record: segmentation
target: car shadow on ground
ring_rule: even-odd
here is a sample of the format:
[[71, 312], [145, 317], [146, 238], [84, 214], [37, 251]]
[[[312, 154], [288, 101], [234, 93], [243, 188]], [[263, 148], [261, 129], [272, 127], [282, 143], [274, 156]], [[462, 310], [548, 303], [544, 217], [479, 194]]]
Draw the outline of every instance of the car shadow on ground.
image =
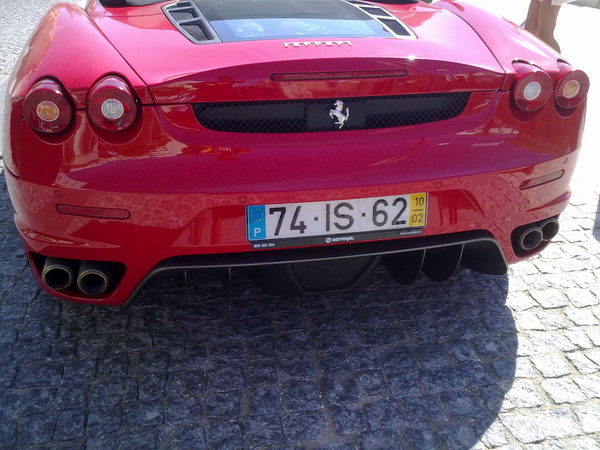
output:
[[5, 188], [0, 203], [4, 232], [0, 249], [3, 294], [0, 298], [0, 416], [4, 424], [0, 433], [1, 448], [53, 448], [62, 445], [88, 449], [233, 449], [237, 448], [320, 449], [401, 449], [472, 448], [497, 417], [515, 375], [517, 340], [514, 320], [506, 303], [509, 278], [483, 275], [462, 268], [445, 283], [434, 283], [423, 277], [410, 287], [399, 286], [383, 271], [375, 271], [371, 285], [354, 292], [285, 299], [263, 294], [242, 275], [234, 278], [230, 299], [223, 298], [220, 283], [208, 277], [188, 273], [187, 280], [180, 276], [149, 282], [129, 311], [59, 301], [40, 291], [28, 269], [11, 219]]
[[[157, 281], [146, 288], [130, 314], [140, 320], [144, 329], [151, 330], [152, 310], [161, 317], [158, 329], [167, 340], [174, 338], [179, 342], [164, 342], [163, 347], [177, 348], [176, 354], [185, 359], [186, 348], [194, 348], [199, 359], [196, 373], [200, 376], [204, 401], [211, 402], [215, 395], [222, 397], [230, 410], [222, 416], [208, 414], [201, 422], [211, 442], [211, 427], [224, 420], [229, 420], [229, 446], [243, 448], [243, 444], [297, 448], [437, 448], [445, 445], [449, 448], [471, 448], [495, 419], [514, 377], [517, 345], [515, 325], [510, 311], [505, 305], [508, 281], [506, 277], [490, 277], [462, 270], [447, 283], [437, 284], [423, 278], [413, 287], [399, 287], [383, 271], [375, 273], [372, 285], [355, 293], [321, 295], [295, 299], [283, 299], [263, 294], [242, 277], [235, 282], [230, 301], [222, 300], [219, 284], [191, 277], [192, 288], [181, 289], [182, 279]], [[191, 367], [179, 367], [170, 372], [184, 375]]]

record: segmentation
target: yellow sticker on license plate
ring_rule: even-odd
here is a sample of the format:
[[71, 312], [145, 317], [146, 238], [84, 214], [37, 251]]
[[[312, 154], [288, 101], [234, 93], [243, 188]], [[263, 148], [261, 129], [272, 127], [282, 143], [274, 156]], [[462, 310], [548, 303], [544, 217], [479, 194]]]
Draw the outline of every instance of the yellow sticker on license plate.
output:
[[426, 214], [427, 198], [427, 194], [423, 193], [417, 194], [410, 194], [410, 202], [409, 227], [424, 227], [426, 222]]

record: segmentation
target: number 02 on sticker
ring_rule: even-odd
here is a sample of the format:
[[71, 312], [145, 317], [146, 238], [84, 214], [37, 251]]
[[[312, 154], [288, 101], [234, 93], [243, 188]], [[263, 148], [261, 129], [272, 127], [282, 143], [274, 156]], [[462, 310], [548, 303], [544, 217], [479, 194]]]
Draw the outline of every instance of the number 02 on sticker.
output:
[[318, 202], [247, 206], [247, 228], [249, 240], [279, 239], [376, 231], [410, 228], [422, 228], [426, 226], [427, 210], [427, 193], [417, 193], [404, 195]]

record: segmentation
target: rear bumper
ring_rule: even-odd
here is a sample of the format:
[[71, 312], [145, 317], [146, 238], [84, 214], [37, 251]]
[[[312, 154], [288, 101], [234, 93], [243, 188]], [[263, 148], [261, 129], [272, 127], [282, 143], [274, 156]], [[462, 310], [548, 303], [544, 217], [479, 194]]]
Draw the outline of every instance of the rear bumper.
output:
[[[583, 107], [567, 118], [559, 117], [553, 105], [547, 105], [528, 122], [518, 121], [511, 113], [507, 93], [475, 93], [462, 116], [436, 123], [388, 129], [293, 135], [250, 135], [202, 130], [188, 105], [145, 108], [139, 127], [117, 143], [114, 136], [97, 135], [86, 121], [85, 114], [79, 114], [71, 132], [59, 139], [49, 140], [34, 134], [23, 122], [17, 125], [19, 148], [13, 149], [21, 169], [21, 179], [7, 173], [7, 182], [15, 210], [15, 221], [31, 259], [34, 272], [43, 287], [57, 297], [78, 301], [116, 305], [124, 304], [153, 273], [184, 268], [228, 267], [287, 264], [291, 261], [323, 260], [368, 255], [377, 256], [458, 245], [481, 260], [492, 259], [491, 269], [479, 261], [479, 270], [500, 274], [505, 267], [540, 250], [544, 244], [526, 252], [514, 253], [513, 236], [515, 229], [560, 215], [570, 196], [568, 184], [576, 164]], [[248, 241], [245, 215], [247, 205], [294, 203], [391, 196], [427, 192], [429, 199], [427, 224], [420, 237], [380, 238], [367, 235], [363, 243], [327, 244], [280, 250], [255, 250]], [[90, 297], [72, 290], [52, 291], [40, 281], [45, 257], [117, 263], [120, 279], [116, 286], [103, 295]], [[123, 211], [129, 213], [119, 219], [75, 216], [57, 212], [57, 204]], [[470, 258], [461, 258], [460, 263], [471, 267]]]
[[[99, 219], [64, 215], [57, 212], [55, 204], [69, 199], [67, 193], [32, 185], [24, 189], [14, 189], [24, 183], [7, 175], [12, 197], [18, 207], [15, 221], [31, 260], [34, 273], [41, 285], [52, 295], [71, 300], [120, 306], [131, 299], [152, 276], [163, 272], [197, 269], [268, 266], [369, 256], [377, 259], [373, 264], [390, 255], [422, 253], [422, 267], [433, 266], [432, 261], [444, 262], [435, 252], [439, 249], [452, 249], [460, 255], [451, 271], [458, 264], [486, 273], [497, 274], [505, 273], [507, 265], [536, 253], [544, 247], [545, 242], [529, 251], [519, 252], [514, 243], [515, 229], [559, 215], [566, 206], [570, 193], [561, 180], [531, 189], [547, 191], [551, 186], [559, 195], [542, 205], [531, 205], [518, 188], [509, 189], [506, 179], [508, 175], [484, 175], [460, 178], [442, 183], [450, 189], [435, 190], [429, 182], [425, 184], [429, 194], [428, 222], [421, 236], [369, 241], [370, 234], [364, 235], [365, 241], [293, 248], [254, 250], [246, 237], [245, 205], [239, 203], [239, 198], [228, 196], [221, 202], [234, 204], [207, 207], [199, 197], [196, 210], [189, 196], [157, 196], [130, 198], [127, 204], [161, 205], [156, 217], [146, 209], [147, 216], [133, 215], [127, 220]], [[46, 256], [76, 260], [107, 261], [118, 264], [119, 279], [106, 294], [98, 296], [86, 296], [73, 289], [56, 291], [48, 288], [41, 278]], [[47, 199], [34, 212], [21, 206], [29, 202], [19, 201], [21, 195], [31, 196], [33, 192], [39, 193], [34, 197]], [[89, 201], [82, 204], [98, 204], [93, 197], [106, 195], [90, 193]], [[492, 188], [483, 195], [477, 189], [484, 184]], [[390, 187], [396, 192], [407, 192], [411, 188]], [[161, 217], [170, 213], [175, 216], [161, 222]], [[556, 161], [545, 163], [550, 167], [563, 163]], [[310, 288], [301, 287], [299, 291], [310, 292]]]

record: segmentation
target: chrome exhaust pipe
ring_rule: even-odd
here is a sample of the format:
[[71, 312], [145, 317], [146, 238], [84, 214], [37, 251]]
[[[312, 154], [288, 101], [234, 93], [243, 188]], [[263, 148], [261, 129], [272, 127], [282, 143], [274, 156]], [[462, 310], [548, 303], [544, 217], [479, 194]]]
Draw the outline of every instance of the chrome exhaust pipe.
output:
[[550, 218], [540, 224], [540, 227], [542, 231], [544, 241], [549, 241], [555, 237], [558, 233], [560, 229], [559, 221], [555, 218]]
[[533, 250], [539, 246], [542, 242], [543, 238], [543, 233], [541, 228], [537, 226], [533, 225], [523, 230], [519, 237], [518, 242], [520, 249], [527, 251]]
[[51, 257], [47, 257], [42, 272], [41, 277], [44, 283], [50, 288], [58, 291], [66, 289], [74, 282], [74, 275], [77, 269], [77, 265], [78, 261]]
[[107, 291], [109, 284], [109, 266], [107, 262], [93, 261], [82, 261], [77, 279], [77, 286], [80, 291], [87, 295], [94, 296], [100, 295]]

